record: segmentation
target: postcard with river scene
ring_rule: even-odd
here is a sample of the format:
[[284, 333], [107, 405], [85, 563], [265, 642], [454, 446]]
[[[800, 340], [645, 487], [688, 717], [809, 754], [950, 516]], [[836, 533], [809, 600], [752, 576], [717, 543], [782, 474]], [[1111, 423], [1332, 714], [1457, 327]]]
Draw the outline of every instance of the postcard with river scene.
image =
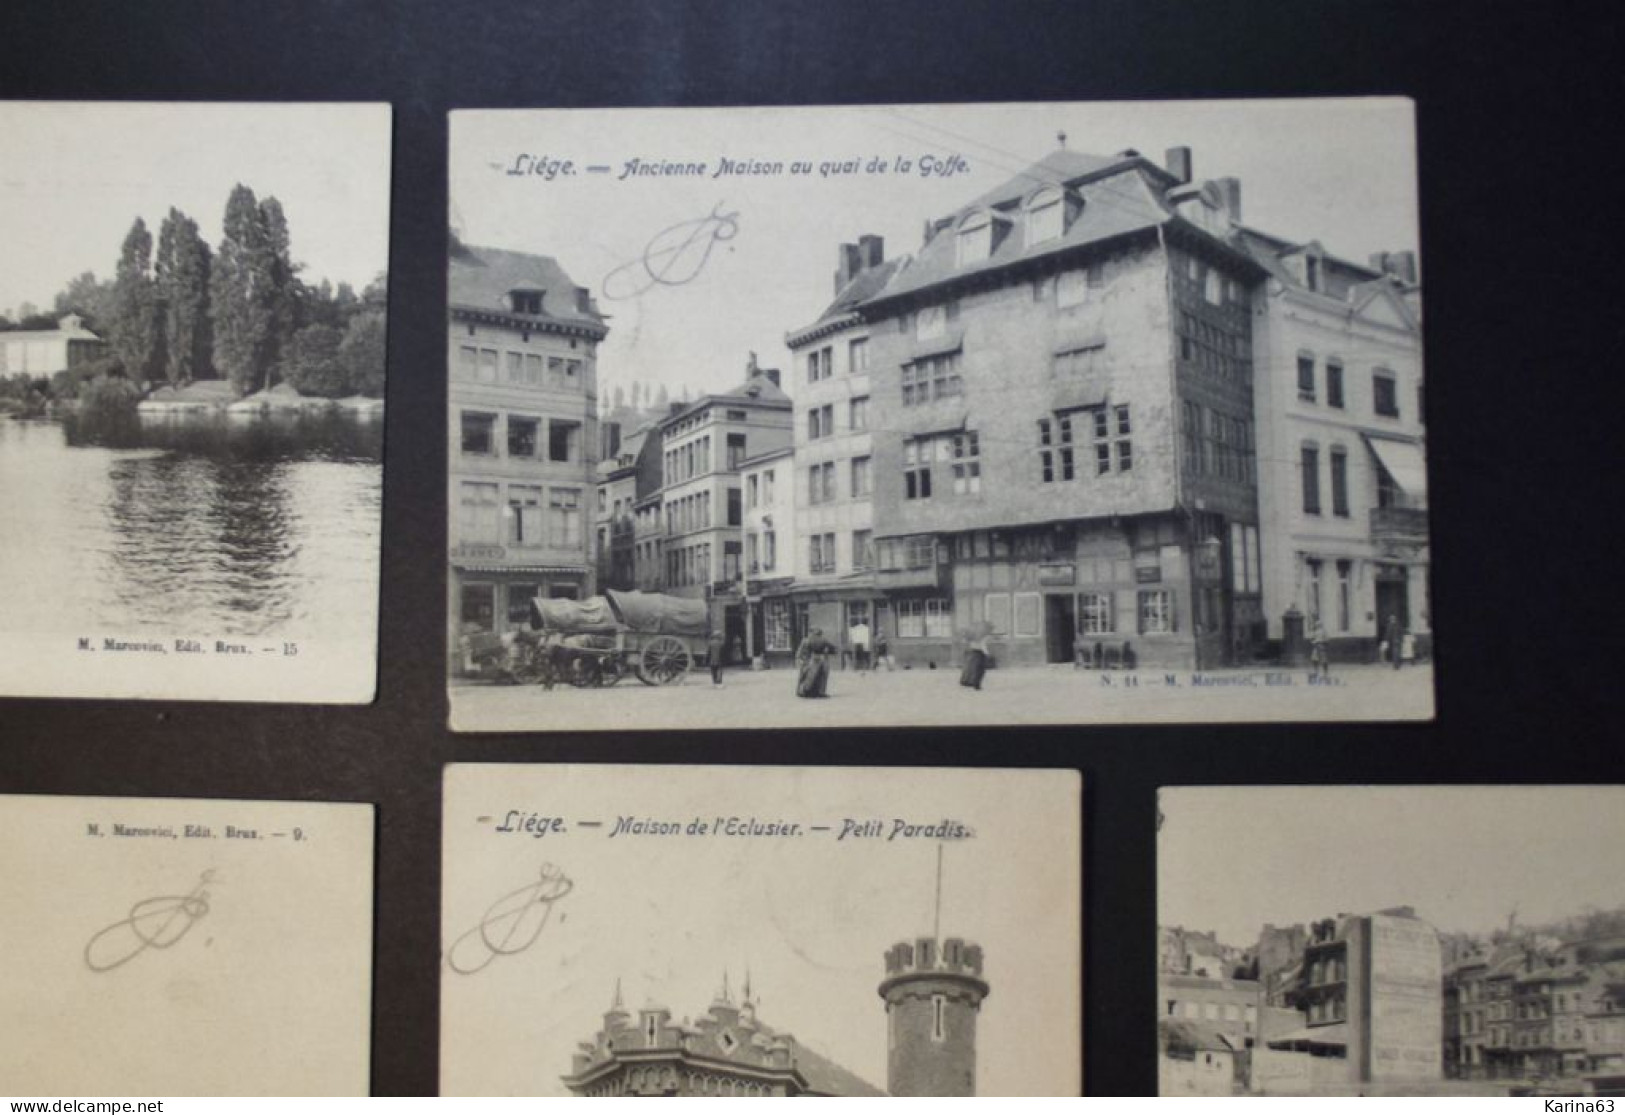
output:
[[0, 1073], [0, 1087], [12, 1096], [365, 1095], [369, 1087], [372, 947], [373, 809], [365, 804], [98, 797], [0, 795]]
[[464, 731], [1430, 719], [1434, 706], [1413, 105], [1395, 99], [457, 112], [450, 121], [448, 671], [452, 727]]
[[1076, 771], [454, 764], [444, 777], [440, 1084], [444, 1095], [551, 1096], [870, 1096], [1079, 1095], [1082, 1087], [1082, 779]]
[[0, 585], [0, 694], [366, 704], [375, 694], [382, 480], [391, 121], [388, 105], [0, 103], [0, 328]]

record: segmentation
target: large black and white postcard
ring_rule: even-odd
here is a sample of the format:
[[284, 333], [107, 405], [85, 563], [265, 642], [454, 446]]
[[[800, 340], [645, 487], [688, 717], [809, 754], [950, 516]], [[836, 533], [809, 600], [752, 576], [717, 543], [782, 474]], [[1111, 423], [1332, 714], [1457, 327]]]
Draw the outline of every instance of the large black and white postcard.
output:
[[1081, 1087], [1081, 780], [1076, 771], [505, 765], [451, 765], [445, 773], [440, 1074], [442, 1094], [622, 1096], [1079, 1095]]
[[0, 692], [21, 696], [208, 699], [277, 702], [366, 703], [375, 693], [381, 510], [391, 119], [387, 105], [125, 104], [0, 102], [0, 220], [0, 458]]
[[450, 127], [448, 671], [452, 727], [462, 730], [1430, 719], [1434, 701], [1413, 105], [1401, 99], [750, 109], [454, 112]]
[[1159, 959], [1157, 994], [1160, 1090], [1163, 1095], [1615, 1095], [1625, 1074], [1625, 787], [1615, 786], [1187, 787], [1161, 791], [1158, 849]]
[[0, 796], [0, 1032], [0, 1080], [11, 1095], [365, 1095], [368, 1091], [371, 1019], [373, 812], [368, 804], [30, 796]]

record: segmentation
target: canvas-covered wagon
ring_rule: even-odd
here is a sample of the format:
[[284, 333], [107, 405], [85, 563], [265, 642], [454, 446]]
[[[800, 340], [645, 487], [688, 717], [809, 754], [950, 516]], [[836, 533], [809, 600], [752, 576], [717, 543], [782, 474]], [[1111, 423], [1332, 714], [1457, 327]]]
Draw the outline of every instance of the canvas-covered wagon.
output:
[[581, 687], [609, 686], [631, 673], [648, 686], [678, 684], [699, 657], [708, 633], [709, 616], [705, 602], [652, 593], [606, 590], [604, 594], [584, 600], [540, 599], [532, 600], [532, 627], [543, 635], [538, 647], [540, 681], [564, 680]]

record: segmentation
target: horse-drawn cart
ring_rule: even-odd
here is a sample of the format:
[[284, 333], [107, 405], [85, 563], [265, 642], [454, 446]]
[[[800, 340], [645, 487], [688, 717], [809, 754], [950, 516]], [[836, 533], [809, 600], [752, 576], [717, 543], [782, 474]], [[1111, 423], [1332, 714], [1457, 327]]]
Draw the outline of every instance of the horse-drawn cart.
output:
[[705, 602], [652, 593], [606, 590], [603, 595], [585, 600], [533, 599], [531, 625], [539, 634], [533, 657], [536, 664], [534, 680], [550, 684], [561, 680], [582, 688], [611, 686], [630, 674], [649, 686], [679, 684], [700, 656], [708, 631], [708, 611]]

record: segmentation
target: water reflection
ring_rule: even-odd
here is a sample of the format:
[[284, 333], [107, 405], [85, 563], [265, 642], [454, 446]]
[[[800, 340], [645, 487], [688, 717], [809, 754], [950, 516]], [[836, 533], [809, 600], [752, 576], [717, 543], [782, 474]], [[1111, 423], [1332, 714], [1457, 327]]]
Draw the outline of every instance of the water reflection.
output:
[[12, 598], [0, 612], [0, 625], [9, 630], [123, 634], [230, 635], [312, 639], [371, 638], [376, 622], [382, 422], [330, 414], [244, 418], [220, 416], [53, 423], [0, 421], [0, 580]]

